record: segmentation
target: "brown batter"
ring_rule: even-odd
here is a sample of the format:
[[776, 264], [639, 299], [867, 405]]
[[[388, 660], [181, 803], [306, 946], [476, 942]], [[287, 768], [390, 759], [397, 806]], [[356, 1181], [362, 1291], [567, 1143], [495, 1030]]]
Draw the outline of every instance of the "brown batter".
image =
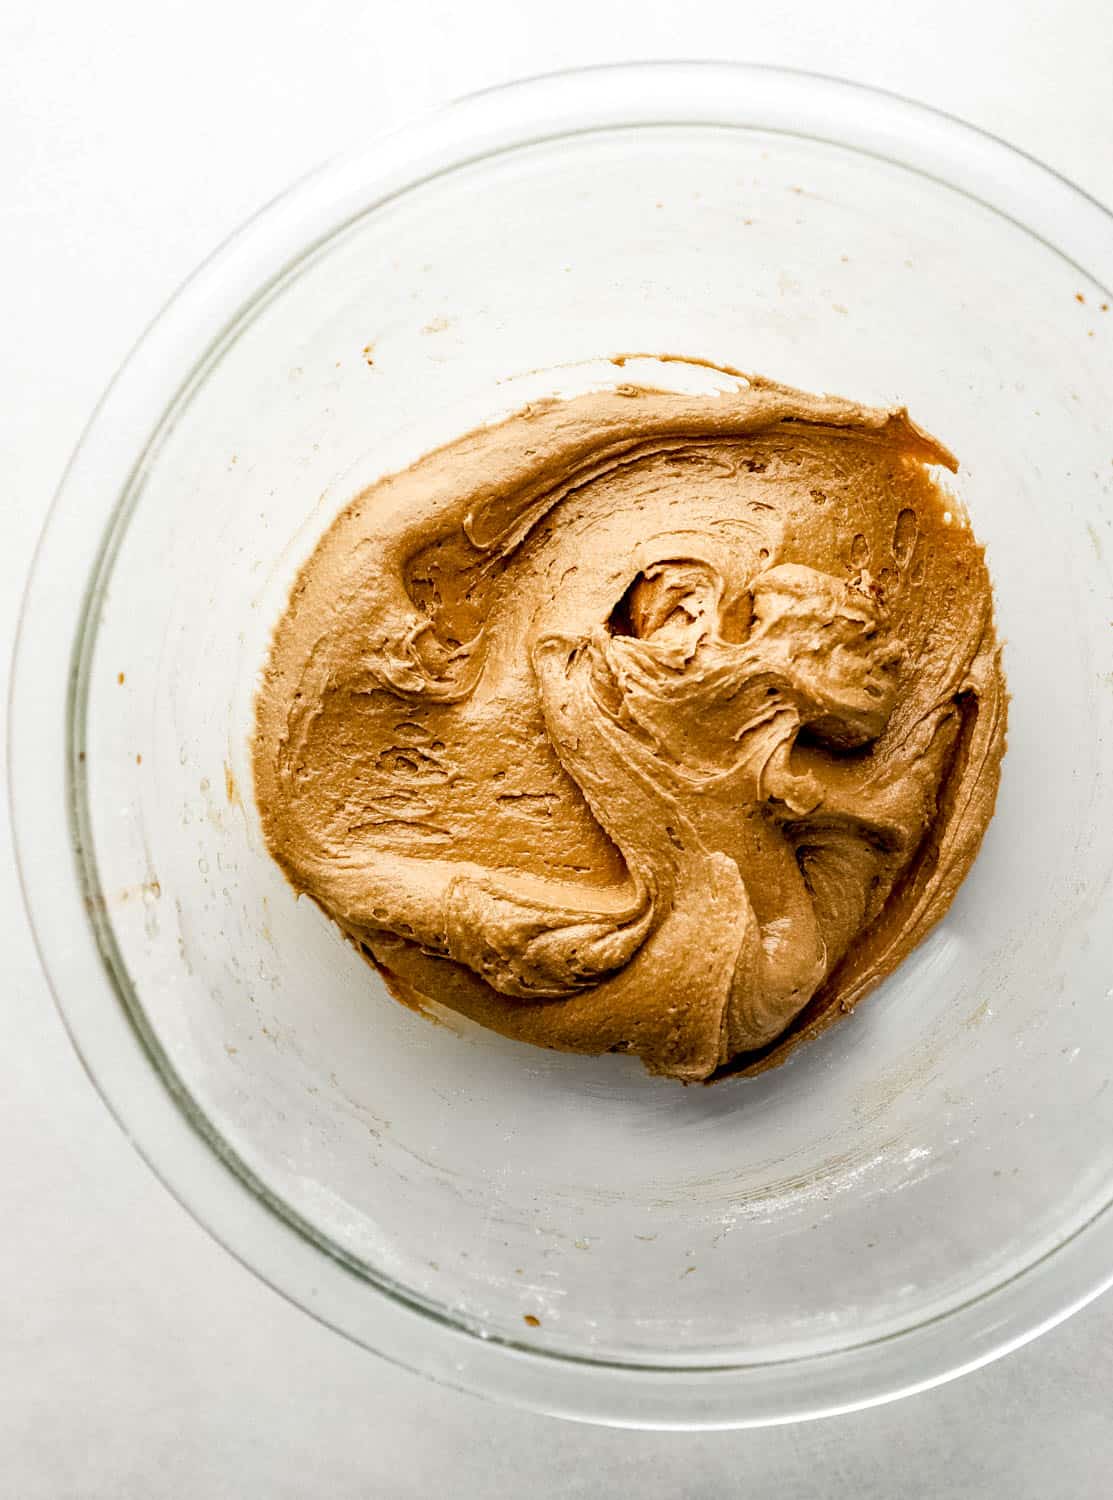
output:
[[297, 889], [310, 895], [386, 974], [400, 998], [435, 1000], [511, 1037], [575, 1052], [633, 1051], [652, 1072], [701, 1081], [726, 1066], [764, 1066], [850, 1008], [918, 943], [951, 903], [993, 811], [1005, 734], [1005, 695], [984, 557], [956, 503], [937, 490], [927, 466], [956, 461], [900, 411], [879, 411], [749, 378], [728, 393], [696, 396], [636, 387], [541, 403], [454, 442], [361, 493], [336, 520], [301, 573], [277, 629], [257, 700], [255, 791], [268, 846]]

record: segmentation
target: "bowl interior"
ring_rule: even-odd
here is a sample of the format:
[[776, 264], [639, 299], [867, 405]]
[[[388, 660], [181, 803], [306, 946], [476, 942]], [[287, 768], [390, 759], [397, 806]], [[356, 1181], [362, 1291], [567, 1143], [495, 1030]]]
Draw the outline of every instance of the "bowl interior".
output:
[[[212, 1137], [278, 1209], [363, 1275], [482, 1333], [577, 1356], [669, 1366], [778, 1360], [877, 1340], [967, 1301], [1033, 1263], [1106, 1205], [1113, 1187], [1113, 982], [1111, 744], [1113, 693], [1112, 319], [1097, 288], [1046, 244], [957, 190], [875, 157], [813, 140], [749, 130], [676, 125], [583, 132], [484, 157], [391, 198], [306, 255], [229, 333], [164, 426], [126, 496], [83, 642], [73, 742], [86, 874], [118, 982], [163, 1066]], [[309, 902], [297, 902], [260, 843], [245, 748], [256, 674], [293, 574], [339, 506], [371, 477], [532, 396], [618, 377], [602, 357], [634, 351], [697, 356], [879, 404], [902, 403], [961, 457], [955, 487], [988, 551], [1013, 698], [1000, 804], [977, 863], [943, 925], [850, 1017], [774, 1072], [701, 1090], [650, 1078], [628, 1057], [570, 1058], [519, 1047], [446, 1014], [435, 1023], [402, 1007]]]

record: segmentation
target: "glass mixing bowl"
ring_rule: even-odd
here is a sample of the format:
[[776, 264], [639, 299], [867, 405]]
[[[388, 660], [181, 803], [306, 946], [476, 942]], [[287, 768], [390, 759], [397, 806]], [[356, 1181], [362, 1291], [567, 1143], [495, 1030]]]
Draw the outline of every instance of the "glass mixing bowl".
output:
[[[1113, 1280], [1113, 739], [1113, 311], [1113, 223], [1092, 200], [1003, 144], [909, 103], [825, 79], [735, 65], [623, 67], [542, 79], [479, 96], [325, 167], [265, 210], [198, 272], [144, 337], [94, 416], [49, 520], [26, 602], [14, 689], [13, 810], [29, 908], [60, 1010], [96, 1084], [139, 1151], [200, 1222], [273, 1286], [351, 1338], [432, 1376], [509, 1401], [592, 1420], [663, 1426], [757, 1425], [850, 1408], [919, 1388], [990, 1359], [1067, 1314]], [[852, 1015], [773, 1072], [704, 1089], [647, 1077], [633, 1059], [565, 1057], [517, 1046], [447, 1015], [439, 1025], [400, 1006], [312, 904], [297, 901], [261, 845], [245, 748], [255, 679], [292, 575], [340, 505], [367, 479], [534, 395], [617, 374], [599, 358], [627, 350], [690, 354], [878, 404], [903, 402], [963, 460], [957, 486], [989, 551], [1013, 704], [999, 808], [977, 863], [943, 925]]]

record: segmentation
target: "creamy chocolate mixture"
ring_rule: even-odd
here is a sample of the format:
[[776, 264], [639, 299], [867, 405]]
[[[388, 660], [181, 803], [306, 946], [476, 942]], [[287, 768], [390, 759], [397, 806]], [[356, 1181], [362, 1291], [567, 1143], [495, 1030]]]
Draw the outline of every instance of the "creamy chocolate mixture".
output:
[[296, 580], [259, 688], [254, 756], [256, 796], [268, 846], [298, 891], [309, 894], [410, 1002], [436, 1001], [516, 1039], [576, 1052], [632, 1051], [652, 1072], [701, 1081], [725, 1069], [764, 1066], [847, 1010], [905, 957], [946, 910], [975, 855], [994, 805], [1005, 732], [1005, 694], [984, 557], [958, 505], [934, 485], [929, 466], [956, 467], [953, 457], [906, 416], [745, 378], [721, 395], [689, 395], [635, 386], [536, 404], [435, 451], [358, 495], [335, 521]]

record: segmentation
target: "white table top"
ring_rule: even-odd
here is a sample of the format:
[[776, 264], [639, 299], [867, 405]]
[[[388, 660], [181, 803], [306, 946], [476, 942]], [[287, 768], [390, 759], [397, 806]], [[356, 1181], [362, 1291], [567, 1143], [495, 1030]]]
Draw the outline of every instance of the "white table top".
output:
[[[433, 1386], [349, 1345], [265, 1288], [207, 1237], [156, 1182], [108, 1116], [70, 1049], [40, 973], [17, 896], [6, 824], [0, 831], [0, 1148], [5, 1211], [0, 1246], [0, 1498], [375, 1497], [667, 1496], [890, 1497], [1107, 1497], [1113, 1464], [1113, 1296], [1005, 1361], [910, 1401], [840, 1419], [751, 1433], [651, 1434], [584, 1428], [496, 1407]], [[479, 85], [577, 63], [683, 54], [776, 62], [841, 74], [923, 99], [1007, 137], [1113, 204], [1113, 23], [1105, 0], [909, 0], [887, 11], [865, 0], [752, 7], [728, 0], [685, 6], [670, 0], [567, 0], [548, 8], [511, 0], [407, 0], [402, 6], [339, 0], [292, 6], [236, 0], [9, 0], [0, 11], [0, 143], [5, 353], [0, 365], [0, 450], [3, 454], [0, 638], [5, 673], [23, 577], [53, 488], [101, 387], [170, 291], [218, 241], [287, 182], [341, 146]]]

